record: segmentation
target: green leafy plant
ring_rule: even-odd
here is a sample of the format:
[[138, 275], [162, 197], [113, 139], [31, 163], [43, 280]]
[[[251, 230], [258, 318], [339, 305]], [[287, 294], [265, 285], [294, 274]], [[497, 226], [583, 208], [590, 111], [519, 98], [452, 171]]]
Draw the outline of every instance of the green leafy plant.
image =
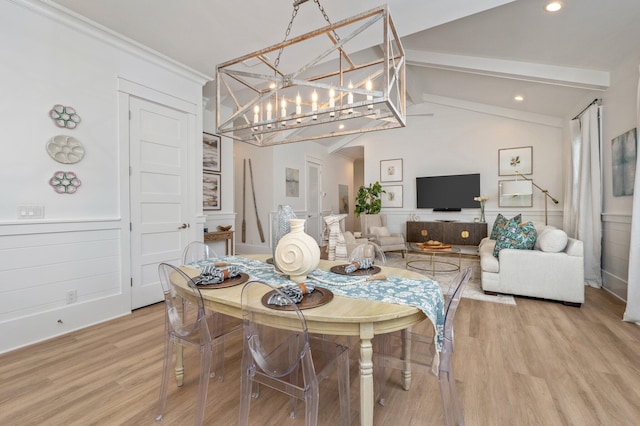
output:
[[366, 187], [364, 185], [360, 187], [357, 193], [354, 214], [358, 217], [361, 213], [370, 214], [378, 214], [381, 210], [381, 201], [380, 197], [382, 193], [387, 193], [382, 188], [379, 182], [375, 182]]

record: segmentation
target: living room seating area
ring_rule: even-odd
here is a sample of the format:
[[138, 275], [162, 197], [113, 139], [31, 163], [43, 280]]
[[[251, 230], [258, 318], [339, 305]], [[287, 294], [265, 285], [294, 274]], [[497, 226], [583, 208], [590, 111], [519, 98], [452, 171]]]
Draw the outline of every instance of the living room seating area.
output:
[[[534, 225], [531, 221], [522, 225], [520, 215], [508, 220], [499, 214], [490, 236], [483, 239], [479, 247], [482, 287], [485, 293], [490, 294], [502, 293], [560, 301], [568, 305], [580, 307], [584, 300], [584, 250], [582, 241], [568, 237], [564, 231], [548, 225]], [[509, 235], [510, 229], [517, 232], [519, 236]], [[523, 236], [527, 241], [520, 240]]]

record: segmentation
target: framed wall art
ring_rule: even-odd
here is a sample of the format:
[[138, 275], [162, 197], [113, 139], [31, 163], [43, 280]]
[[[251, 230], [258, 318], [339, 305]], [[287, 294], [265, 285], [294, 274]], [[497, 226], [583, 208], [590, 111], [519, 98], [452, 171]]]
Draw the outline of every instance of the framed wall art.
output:
[[203, 171], [208, 172], [214, 172], [221, 173], [221, 140], [220, 136], [203, 132]]
[[205, 171], [203, 174], [203, 210], [221, 210], [221, 195], [220, 191], [221, 185], [221, 174], [210, 173]]
[[288, 197], [299, 197], [300, 173], [299, 169], [285, 168], [285, 195]]
[[403, 208], [403, 185], [390, 185], [388, 186], [383, 186], [382, 189], [386, 192], [381, 194], [381, 200], [383, 208]]
[[499, 176], [510, 176], [519, 174], [528, 175], [532, 174], [532, 146], [523, 147], [503, 149], [499, 149]]
[[349, 214], [349, 204], [348, 185], [338, 184], [338, 197], [339, 195], [338, 204], [338, 210], [339, 214]]
[[503, 181], [499, 181], [498, 185], [499, 191], [499, 207], [532, 207], [533, 187], [531, 181], [523, 180], [505, 180]]
[[380, 160], [380, 182], [399, 182], [403, 181], [403, 159], [391, 159], [389, 160]]
[[634, 128], [612, 139], [611, 143], [613, 196], [617, 197], [633, 195], [636, 170], [637, 152], [637, 129]]

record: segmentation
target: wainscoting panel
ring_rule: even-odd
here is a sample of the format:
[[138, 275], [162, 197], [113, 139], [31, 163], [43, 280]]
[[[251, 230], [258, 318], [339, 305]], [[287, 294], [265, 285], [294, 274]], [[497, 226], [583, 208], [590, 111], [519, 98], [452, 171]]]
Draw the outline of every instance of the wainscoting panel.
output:
[[9, 350], [130, 312], [130, 299], [129, 282], [123, 283], [121, 261], [121, 224], [119, 220], [80, 223], [48, 223], [17, 225], [2, 227], [3, 235], [0, 241], [0, 304], [0, 353]]
[[603, 218], [602, 253], [603, 286], [608, 290], [626, 301], [627, 291], [629, 256], [631, 220], [630, 215], [618, 215], [604, 214]]

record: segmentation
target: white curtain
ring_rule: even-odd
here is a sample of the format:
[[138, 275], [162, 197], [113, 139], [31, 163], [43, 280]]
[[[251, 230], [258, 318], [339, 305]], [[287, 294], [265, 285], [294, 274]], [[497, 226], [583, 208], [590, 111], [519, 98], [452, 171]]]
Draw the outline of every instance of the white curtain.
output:
[[[631, 231], [631, 239], [629, 255], [628, 283], [627, 288], [627, 304], [623, 319], [626, 321], [640, 323], [640, 262], [636, 261], [640, 258], [640, 161], [640, 156], [637, 156], [633, 201]], [[640, 80], [638, 84], [637, 103], [637, 128], [640, 129]]]
[[594, 287], [602, 287], [601, 258], [601, 240], [602, 236], [601, 213], [602, 208], [601, 149], [601, 118], [602, 108], [594, 103], [587, 108], [580, 116], [570, 122], [571, 138], [571, 158], [570, 173], [567, 180], [567, 190], [565, 196], [563, 227], [569, 236], [581, 240], [584, 246], [584, 256], [585, 278], [586, 283]]

